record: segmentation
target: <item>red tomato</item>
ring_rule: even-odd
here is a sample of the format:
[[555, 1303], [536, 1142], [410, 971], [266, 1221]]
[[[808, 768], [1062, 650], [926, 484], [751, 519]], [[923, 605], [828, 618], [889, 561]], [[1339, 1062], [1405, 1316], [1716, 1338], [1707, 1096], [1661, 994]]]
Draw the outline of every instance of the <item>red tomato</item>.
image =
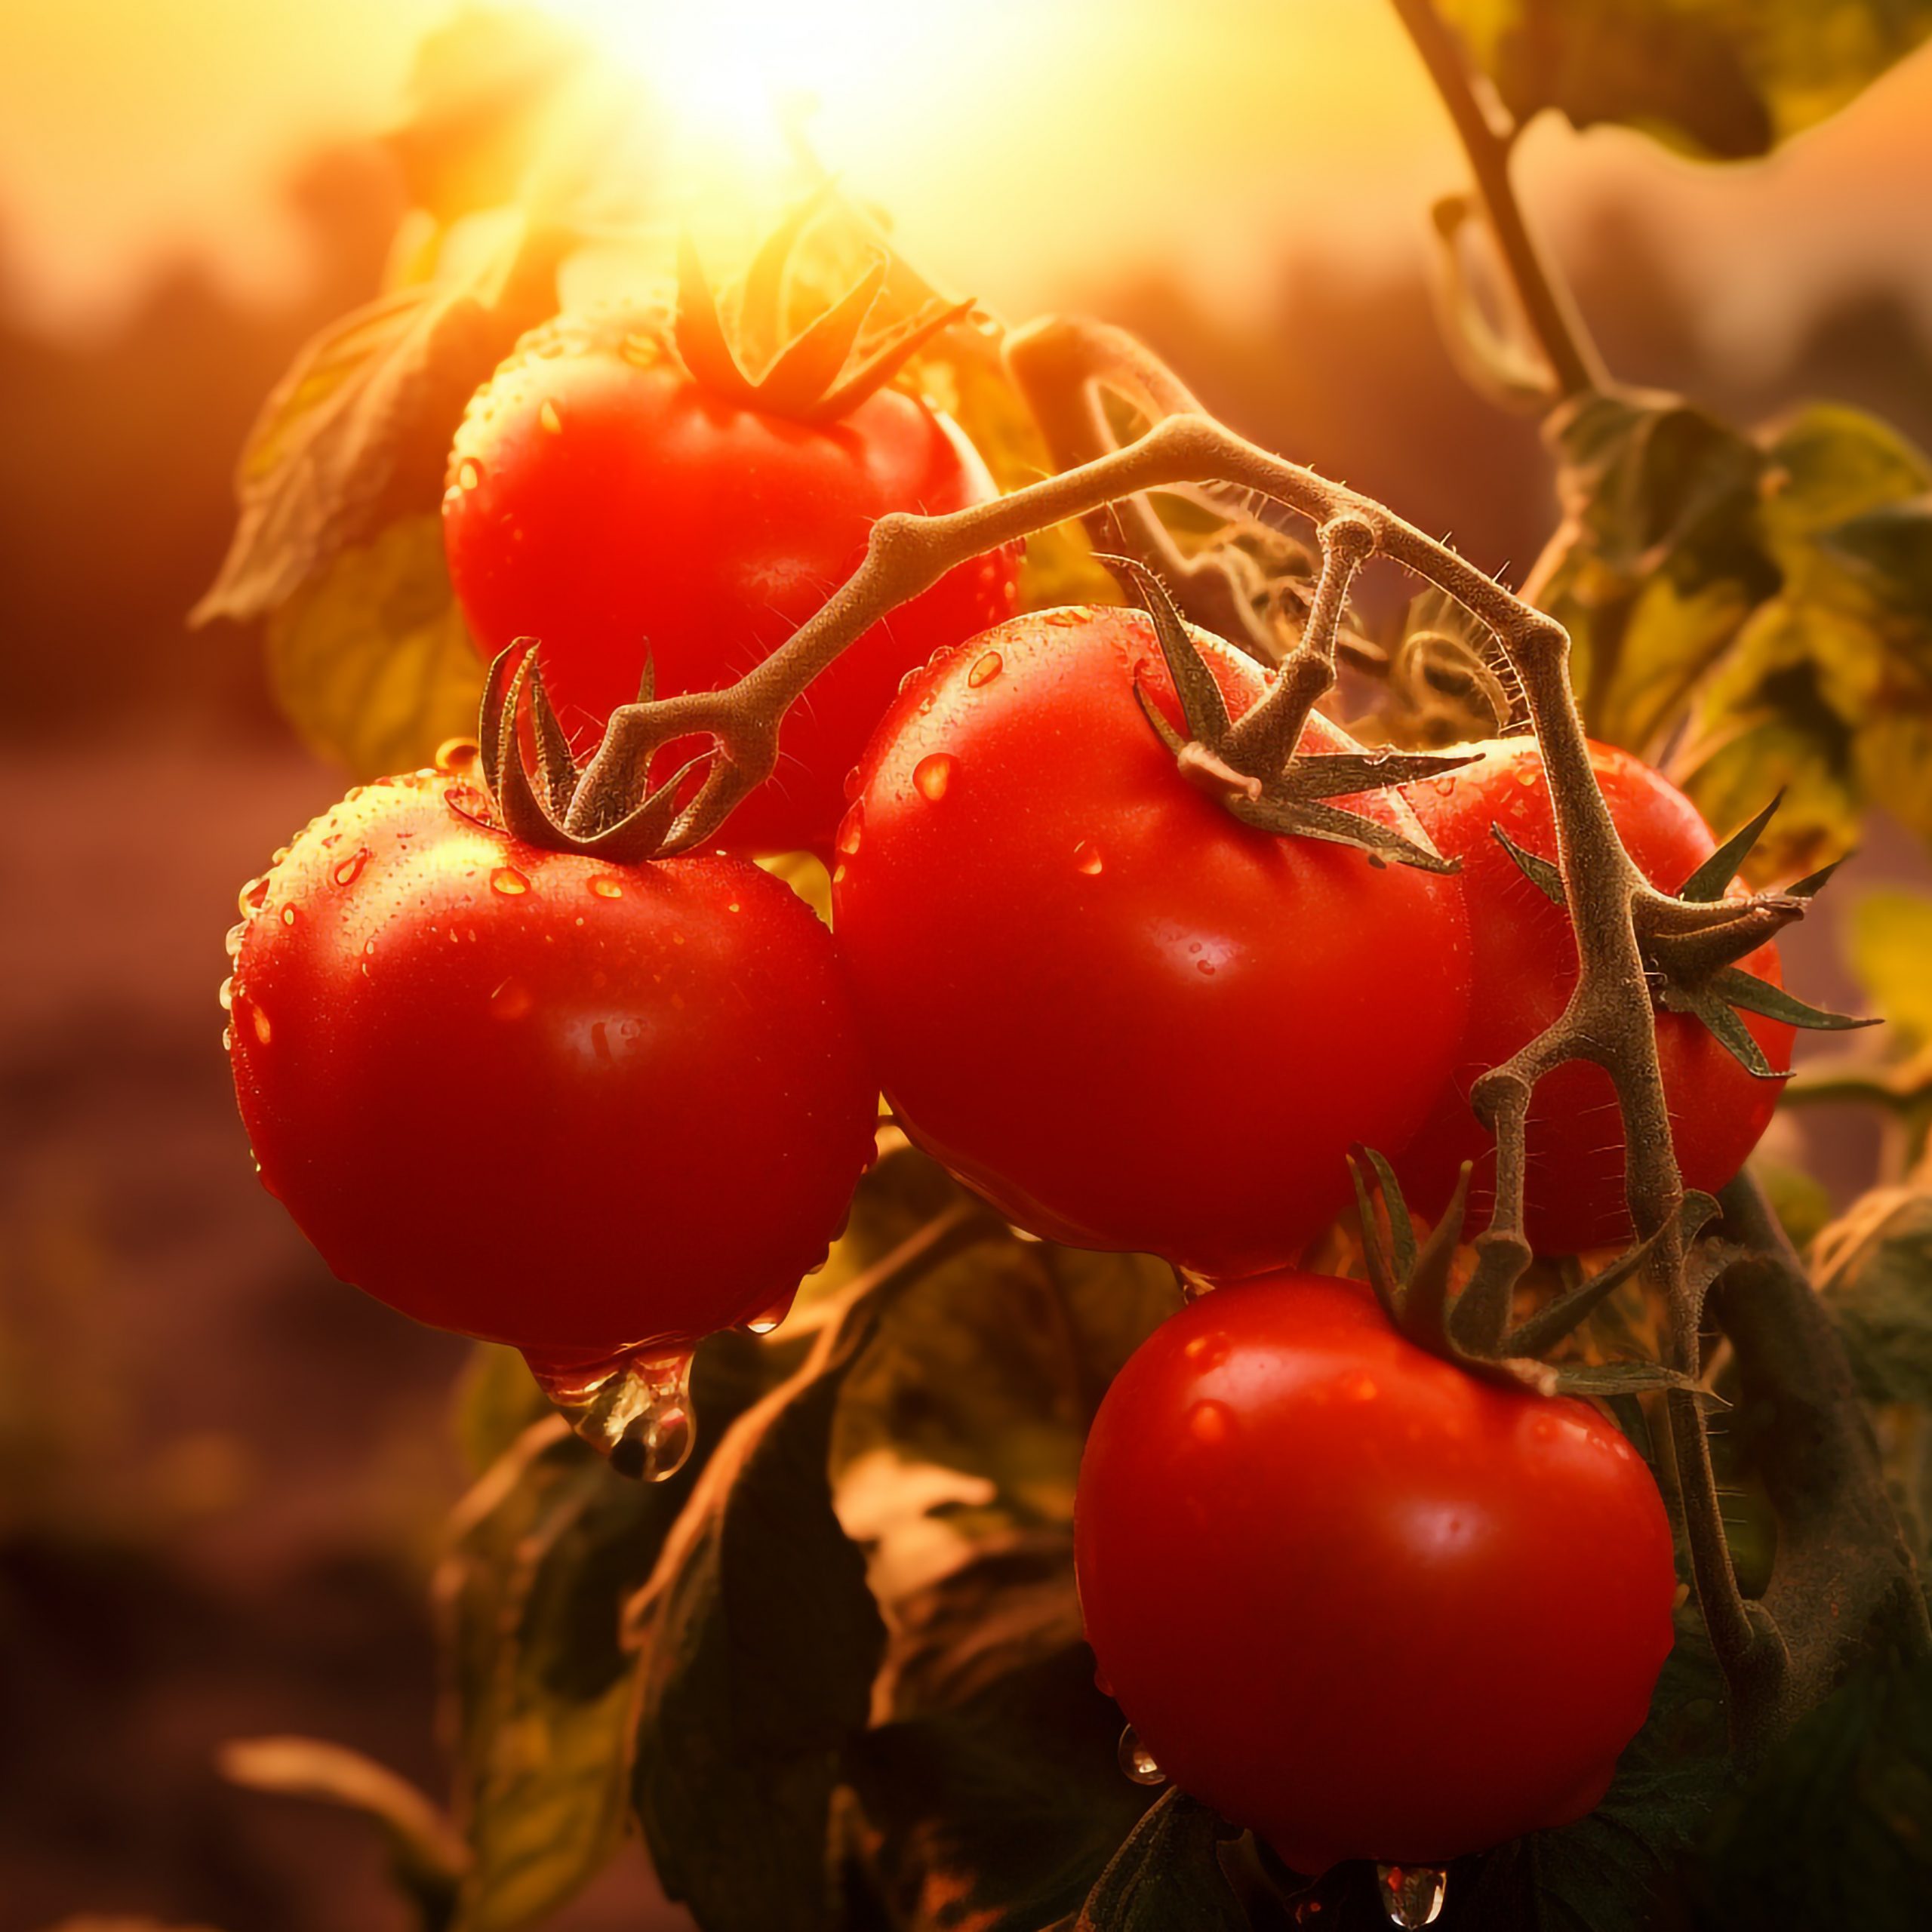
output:
[[[577, 753], [593, 750], [613, 709], [636, 700], [648, 642], [660, 696], [724, 686], [764, 660], [861, 561], [872, 523], [887, 511], [952, 512], [997, 494], [980, 459], [955, 426], [911, 396], [890, 388], [872, 394], [838, 422], [809, 426], [710, 395], [692, 380], [655, 331], [616, 323], [555, 323], [532, 334], [474, 398], [454, 442], [443, 522], [451, 576], [473, 638], [487, 660], [524, 635], [539, 638], [546, 685]], [[933, 653], [1001, 620], [1014, 609], [1016, 558], [1004, 551], [961, 567], [866, 632], [820, 678], [786, 722], [777, 772], [734, 812], [724, 835], [735, 848], [755, 852], [826, 846], [843, 807], [840, 786], [903, 675]]]
[[1361, 1284], [1287, 1272], [1215, 1291], [1164, 1322], [1130, 1360], [1101, 1404], [1084, 1454], [1075, 1505], [1076, 1564], [1083, 1617], [1103, 1682], [1172, 1781], [1268, 1841], [1292, 1868], [1312, 1875], [1346, 1857], [1431, 1865], [1586, 1814], [1601, 1799], [1672, 1644], [1675, 1578], [1669, 1527], [1654, 1480], [1626, 1438], [1586, 1405], [1483, 1383], [1401, 1337]]
[[[1140, 709], [1137, 681], [1178, 721], [1171, 681], [1150, 623], [1140, 612], [1082, 608], [1023, 616], [947, 654], [909, 682], [869, 746], [834, 869], [834, 912], [891, 1099], [912, 1137], [1014, 1221], [1042, 1235], [1085, 1247], [1149, 1251], [1219, 1277], [1252, 1272], [1293, 1258], [1343, 1203], [1349, 1144], [1399, 1147], [1422, 1118], [1451, 1066], [1468, 1004], [1466, 933], [1454, 881], [1395, 865], [1377, 869], [1357, 850], [1248, 828], [1180, 774]], [[1204, 638], [1235, 713], [1266, 688], [1258, 666]], [[1414, 829], [1401, 798], [1383, 792], [1350, 801], [1359, 811]], [[1317, 717], [1303, 742], [1309, 750], [1352, 748], [1340, 729]]]
[[[1475, 1162], [1468, 1226], [1472, 1234], [1487, 1225], [1494, 1198], [1494, 1144], [1467, 1105], [1474, 1081], [1560, 1017], [1576, 978], [1577, 961], [1570, 919], [1524, 875], [1492, 833], [1497, 823], [1520, 848], [1554, 861], [1557, 841], [1540, 749], [1527, 737], [1474, 746], [1481, 761], [1411, 788], [1411, 799], [1441, 851], [1460, 860], [1475, 958], [1469, 1027], [1452, 1083], [1395, 1168], [1411, 1204], [1432, 1217], [1446, 1204], [1463, 1161]], [[1537, 1251], [1555, 1254], [1623, 1242], [1633, 1232], [1624, 1192], [1625, 1143], [1613, 1084], [1594, 1063], [1574, 1061], [1557, 1069], [1537, 1088], [1527, 1124], [1525, 1204], [1527, 1234]], [[1657, 1014], [1658, 1048], [1678, 1158], [1687, 1186], [1715, 1193], [1736, 1174], [1763, 1134], [1778, 1100], [1777, 1083], [1751, 1075], [1692, 1015]], [[1693, 804], [1659, 774], [1624, 750], [1595, 744], [1592, 764], [1630, 857], [1654, 884], [1674, 893], [1711, 854], [1717, 842]], [[1793, 1029], [1782, 1022], [1741, 1015], [1774, 1066], [1789, 1068]], [[1738, 962], [1745, 971], [1781, 984], [1777, 948], [1770, 943]]]
[[523, 844], [481, 820], [484, 797], [461, 778], [428, 771], [358, 789], [304, 831], [267, 876], [248, 890], [232, 984], [231, 1050], [238, 1096], [263, 1177], [337, 1275], [423, 1322], [519, 1346], [554, 1364], [590, 1361], [651, 1343], [684, 1343], [761, 1313], [823, 1257], [873, 1146], [877, 1093], [829, 935], [795, 895], [747, 861], [718, 855], [625, 867]]

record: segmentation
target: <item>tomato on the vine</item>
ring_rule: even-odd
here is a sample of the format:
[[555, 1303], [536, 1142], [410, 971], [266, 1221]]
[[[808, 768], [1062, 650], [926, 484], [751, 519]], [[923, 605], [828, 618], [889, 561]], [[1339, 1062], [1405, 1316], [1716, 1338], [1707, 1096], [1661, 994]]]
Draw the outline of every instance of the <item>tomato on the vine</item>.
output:
[[[1451, 1067], [1468, 1004], [1468, 943], [1454, 880], [1399, 866], [1375, 866], [1358, 850], [1245, 826], [1182, 774], [1142, 712], [1136, 685], [1177, 725], [1180, 713], [1153, 627], [1141, 612], [1084, 607], [1020, 617], [943, 656], [909, 681], [869, 745], [838, 842], [834, 912], [890, 1100], [911, 1137], [1024, 1228], [1076, 1245], [1150, 1252], [1214, 1275], [1247, 1274], [1293, 1259], [1343, 1202], [1349, 1146], [1400, 1146], [1423, 1117]], [[1197, 638], [1237, 715], [1267, 688], [1261, 667], [1204, 635]], [[1400, 795], [1376, 792], [1346, 801], [1361, 814], [1414, 829]], [[1302, 740], [1306, 752], [1359, 749], [1318, 715]]]
[[1601, 1799], [1671, 1647], [1675, 1583], [1670, 1529], [1655, 1481], [1636, 1450], [1590, 1407], [1475, 1378], [1398, 1335], [1362, 1284], [1287, 1272], [1216, 1290], [1165, 1321], [1131, 1358], [1103, 1401], [1085, 1448], [1075, 1504], [1076, 1566], [1083, 1617], [1102, 1680], [1160, 1767], [1177, 1785], [1265, 1838], [1291, 1867], [1312, 1875], [1346, 1857], [1431, 1865], [1586, 1814]]
[[[473, 639], [487, 659], [524, 636], [537, 638], [547, 691], [578, 755], [595, 749], [612, 709], [636, 700], [648, 649], [658, 697], [724, 687], [757, 665], [818, 608], [861, 561], [872, 524], [887, 512], [951, 512], [997, 494], [983, 463], [955, 424], [915, 397], [888, 386], [873, 390], [835, 420], [797, 420], [711, 392], [687, 371], [660, 318], [621, 316], [552, 322], [531, 334], [473, 399], [455, 440], [443, 511], [452, 580]], [[865, 632], [814, 685], [785, 724], [777, 771], [734, 812], [722, 835], [735, 848], [757, 852], [826, 848], [843, 805], [839, 786], [903, 676], [935, 651], [1000, 620], [1014, 609], [1017, 559], [1003, 550], [961, 566]]]
[[876, 1087], [830, 935], [795, 894], [747, 860], [718, 854], [623, 866], [519, 842], [491, 823], [485, 795], [462, 776], [428, 771], [360, 788], [312, 824], [245, 896], [228, 998], [235, 1088], [262, 1176], [337, 1275], [426, 1323], [515, 1346], [554, 1367], [661, 1343], [670, 1349], [780, 1304], [825, 1255], [875, 1143]]
[[[1475, 959], [1469, 1026], [1451, 1085], [1395, 1166], [1410, 1204], [1432, 1215], [1446, 1204], [1463, 1161], [1474, 1163], [1467, 1226], [1472, 1234], [1487, 1225], [1494, 1201], [1494, 1143], [1467, 1103], [1474, 1082], [1559, 1018], [1577, 979], [1577, 954], [1569, 915], [1527, 878], [1494, 834], [1497, 826], [1521, 849], [1552, 862], [1557, 856], [1553, 812], [1540, 752], [1534, 739], [1521, 737], [1464, 748], [1481, 754], [1476, 762], [1410, 789], [1412, 803], [1440, 851], [1460, 861]], [[1531, 1102], [1526, 1134], [1525, 1232], [1537, 1251], [1557, 1254], [1626, 1241], [1632, 1230], [1624, 1191], [1625, 1142], [1614, 1087], [1603, 1069], [1580, 1060], [1561, 1066], [1538, 1084]], [[1779, 1083], [1752, 1075], [1690, 1014], [1659, 1011], [1656, 1038], [1677, 1158], [1687, 1186], [1713, 1193], [1734, 1177], [1763, 1134], [1777, 1103]], [[1594, 771], [1626, 849], [1652, 884], [1674, 893], [1715, 850], [1716, 841], [1694, 804], [1658, 772], [1625, 750], [1598, 743], [1590, 749]], [[1749, 1013], [1740, 1015], [1774, 1068], [1789, 1068], [1793, 1029], [1785, 1023]], [[1777, 947], [1768, 943], [1738, 962], [1747, 973], [1781, 984]]]

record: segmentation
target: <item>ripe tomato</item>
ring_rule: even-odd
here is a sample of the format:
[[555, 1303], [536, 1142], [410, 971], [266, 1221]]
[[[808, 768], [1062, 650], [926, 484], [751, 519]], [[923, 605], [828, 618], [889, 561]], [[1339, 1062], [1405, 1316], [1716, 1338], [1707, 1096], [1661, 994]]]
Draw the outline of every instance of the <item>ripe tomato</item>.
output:
[[[820, 606], [860, 562], [872, 524], [887, 511], [951, 512], [997, 494], [980, 457], [951, 421], [903, 392], [877, 390], [837, 422], [808, 425], [709, 395], [688, 375], [656, 328], [620, 320], [554, 323], [531, 334], [473, 399], [455, 440], [443, 513], [446, 549], [454, 583], [474, 641], [487, 660], [524, 635], [538, 638], [546, 688], [578, 755], [593, 750], [613, 709], [636, 700], [648, 644], [659, 696], [723, 687], [758, 663]], [[933, 652], [1002, 619], [1014, 609], [1016, 558], [1002, 552], [961, 567], [866, 633], [817, 681], [785, 724], [779, 770], [732, 814], [724, 837], [750, 852], [826, 848], [843, 806], [839, 786], [903, 675]]]
[[[1454, 880], [1397, 866], [1377, 869], [1357, 850], [1247, 827], [1181, 775], [1140, 709], [1136, 681], [1179, 722], [1171, 679], [1149, 620], [1136, 611], [1077, 608], [1023, 616], [943, 657], [909, 682], [869, 746], [834, 869], [834, 912], [890, 1097], [911, 1137], [1018, 1223], [1042, 1235], [1085, 1247], [1149, 1251], [1216, 1276], [1247, 1274], [1292, 1259], [1343, 1202], [1349, 1144], [1400, 1146], [1422, 1118], [1451, 1066], [1467, 1008], [1467, 943]], [[1237, 715], [1266, 688], [1260, 668], [1211, 639], [1201, 640]], [[1400, 797], [1380, 792], [1349, 802], [1413, 830]], [[1309, 750], [1354, 748], [1340, 729], [1316, 717], [1303, 742]]]
[[830, 937], [795, 894], [746, 860], [711, 855], [627, 868], [518, 843], [485, 821], [485, 798], [460, 777], [426, 771], [359, 789], [309, 826], [265, 878], [247, 890], [230, 997], [232, 1059], [239, 1103], [263, 1178], [338, 1275], [424, 1322], [518, 1346], [552, 1366], [589, 1362], [648, 1343], [681, 1344], [761, 1313], [823, 1259], [873, 1146], [877, 1094]]
[[1361, 1284], [1287, 1272], [1216, 1290], [1164, 1322], [1130, 1359], [1103, 1401], [1085, 1448], [1075, 1503], [1076, 1567], [1083, 1616], [1102, 1681], [1172, 1781], [1266, 1839], [1291, 1867], [1312, 1875], [1345, 1857], [1430, 1865], [1585, 1814], [1601, 1799], [1671, 1646], [1675, 1577], [1669, 1527], [1655, 1482], [1637, 1451], [1589, 1407], [1480, 1381], [1400, 1337]]
[[[1467, 1105], [1474, 1081], [1560, 1017], [1575, 980], [1577, 964], [1569, 917], [1526, 878], [1492, 833], [1498, 824], [1520, 848], [1553, 861], [1557, 853], [1552, 811], [1539, 749], [1527, 737], [1475, 746], [1480, 761], [1411, 788], [1411, 800], [1441, 851], [1460, 860], [1475, 958], [1469, 1027], [1451, 1084], [1395, 1168], [1411, 1204], [1432, 1216], [1446, 1204], [1463, 1161], [1474, 1162], [1468, 1229], [1486, 1226], [1494, 1200], [1494, 1144]], [[1580, 1060], [1560, 1067], [1537, 1088], [1527, 1124], [1525, 1206], [1527, 1237], [1539, 1251], [1555, 1254], [1627, 1241], [1633, 1230], [1624, 1194], [1625, 1143], [1613, 1084], [1601, 1068]], [[1658, 1012], [1658, 1050], [1678, 1161], [1687, 1186], [1715, 1193], [1735, 1175], [1764, 1132], [1777, 1101], [1777, 1083], [1752, 1076], [1691, 1015]], [[1624, 750], [1595, 744], [1592, 764], [1630, 856], [1654, 885], [1675, 892], [1716, 847], [1712, 833], [1691, 802], [1656, 771]], [[1741, 1015], [1774, 1066], [1789, 1068], [1793, 1029], [1780, 1021]], [[1781, 984], [1777, 948], [1770, 943], [1739, 961], [1744, 971]]]

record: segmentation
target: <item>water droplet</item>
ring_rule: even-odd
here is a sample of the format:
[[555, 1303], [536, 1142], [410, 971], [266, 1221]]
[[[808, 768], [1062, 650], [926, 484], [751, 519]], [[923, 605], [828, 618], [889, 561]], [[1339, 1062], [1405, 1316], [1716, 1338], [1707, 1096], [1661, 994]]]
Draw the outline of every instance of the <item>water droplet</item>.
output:
[[1131, 1724], [1122, 1729], [1117, 1749], [1117, 1760], [1122, 1772], [1136, 1784], [1152, 1786], [1167, 1783], [1166, 1774]]
[[222, 982], [217, 993], [218, 1004], [224, 1012], [232, 1011], [234, 996], [235, 983], [233, 976], [230, 975]]
[[360, 875], [371, 855], [368, 848], [359, 848], [349, 857], [338, 863], [333, 869], [332, 876], [337, 885], [346, 887], [352, 884]]
[[1074, 854], [1074, 862], [1076, 869], [1085, 875], [1094, 875], [1100, 874], [1103, 869], [1103, 858], [1097, 846], [1091, 841], [1083, 841], [1076, 845]]
[[835, 886], [842, 883], [847, 876], [849, 869], [844, 863], [841, 862], [835, 867], [832, 875], [832, 883]]
[[492, 869], [490, 882], [493, 891], [504, 896], [514, 897], [521, 896], [529, 891], [529, 881], [522, 873], [513, 867], [501, 866]]
[[245, 920], [232, 925], [225, 935], [224, 945], [227, 956], [232, 960], [237, 958], [249, 928], [248, 921]]
[[252, 1024], [258, 1042], [265, 1046], [269, 1043], [272, 1034], [270, 1023], [264, 1011], [257, 1004], [251, 1008]]
[[1038, 620], [1041, 624], [1054, 627], [1073, 627], [1083, 623], [1091, 614], [1091, 607], [1072, 606], [1054, 608], [1038, 614]]
[[534, 1001], [529, 989], [521, 982], [510, 978], [496, 988], [491, 995], [489, 1006], [492, 1017], [508, 1022], [525, 1018], [532, 1009]]
[[1186, 1413], [1186, 1427], [1195, 1441], [1212, 1445], [1227, 1441], [1234, 1430], [1231, 1413], [1226, 1404], [1211, 1398], [1195, 1402]]
[[296, 924], [298, 915], [297, 909], [292, 903], [284, 906], [281, 913], [281, 921], [285, 927], [291, 928]]
[[945, 796], [956, 761], [946, 753], [936, 753], [921, 760], [915, 768], [912, 775], [914, 785], [922, 796], [930, 801], [937, 802]]
[[270, 884], [266, 875], [249, 881], [241, 890], [238, 897], [238, 909], [245, 918], [262, 908], [268, 895]]
[[1519, 768], [1516, 774], [1517, 781], [1519, 785], [1526, 788], [1533, 787], [1539, 782], [1541, 774], [1540, 768], [1528, 764]]
[[978, 688], [991, 681], [999, 675], [1003, 667], [1003, 657], [998, 651], [989, 651], [979, 657], [972, 666], [968, 674], [968, 682], [970, 688]]
[[553, 400], [546, 399], [539, 411], [539, 420], [544, 430], [552, 435], [560, 434], [562, 428], [561, 416]]
[[863, 814], [862, 807], [856, 806], [845, 815], [838, 829], [835, 840], [836, 851], [848, 857], [856, 855], [860, 850], [862, 841]]
[[475, 739], [466, 737], [456, 737], [444, 740], [437, 748], [433, 761], [434, 769], [444, 774], [466, 774], [475, 768], [480, 761], [480, 748]]
[[1204, 977], [1214, 977], [1217, 968], [1214, 962], [1204, 958], [1196, 961], [1197, 971]]
[[855, 764], [847, 772], [842, 782], [843, 796], [848, 802], [856, 798], [862, 783], [862, 776], [860, 767]]
[[466, 459], [460, 464], [458, 472], [458, 481], [460, 488], [466, 491], [474, 491], [482, 479], [482, 467], [473, 460]]
[[550, 1401], [565, 1415], [577, 1432], [605, 1457], [617, 1472], [641, 1481], [660, 1481], [675, 1474], [689, 1457], [696, 1432], [689, 1398], [690, 1354], [667, 1354], [659, 1344], [590, 1361], [570, 1361], [525, 1352], [532, 1374]]
[[660, 348], [654, 339], [646, 334], [631, 332], [625, 336], [620, 346], [620, 354], [625, 361], [640, 368], [651, 367], [659, 358]]
[[1434, 1923], [1443, 1911], [1447, 1888], [1447, 1872], [1436, 1866], [1381, 1863], [1377, 1868], [1377, 1884], [1385, 1913], [1392, 1924], [1407, 1928], [1423, 1927]]
[[789, 1312], [796, 1294], [796, 1287], [794, 1284], [780, 1297], [745, 1321], [742, 1325], [750, 1334], [760, 1337], [770, 1334], [779, 1327]]
[[598, 875], [588, 881], [588, 888], [593, 895], [605, 900], [617, 900], [623, 897], [623, 887], [620, 881], [608, 875]]

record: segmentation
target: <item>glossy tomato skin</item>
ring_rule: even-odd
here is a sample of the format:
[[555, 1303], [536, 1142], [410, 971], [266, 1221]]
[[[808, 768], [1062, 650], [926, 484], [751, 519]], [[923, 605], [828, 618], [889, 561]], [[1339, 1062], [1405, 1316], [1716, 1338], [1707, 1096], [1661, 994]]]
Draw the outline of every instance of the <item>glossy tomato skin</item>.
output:
[[[1493, 835], [1498, 823], [1518, 846], [1553, 862], [1557, 850], [1552, 807], [1540, 752], [1531, 738], [1512, 738], [1460, 749], [1480, 752], [1478, 762], [1410, 789], [1412, 801], [1440, 850], [1461, 861], [1475, 964], [1469, 1029], [1451, 1082], [1427, 1122], [1395, 1164], [1410, 1204], [1432, 1216], [1447, 1203], [1462, 1161], [1473, 1162], [1469, 1230], [1486, 1226], [1494, 1201], [1494, 1144], [1467, 1105], [1474, 1082], [1558, 1018], [1576, 980], [1576, 955], [1569, 918], [1524, 876]], [[1633, 1231], [1624, 1192], [1624, 1141], [1611, 1081], [1594, 1063], [1571, 1062], [1538, 1085], [1527, 1134], [1526, 1230], [1539, 1252], [1561, 1254], [1626, 1241]], [[1777, 1101], [1778, 1083], [1753, 1077], [1692, 1016], [1657, 1013], [1658, 1048], [1678, 1158], [1687, 1186], [1714, 1193], [1735, 1175], [1763, 1134]], [[1626, 849], [1652, 884], [1674, 893], [1715, 848], [1715, 840], [1694, 804], [1651, 767], [1615, 746], [1592, 745], [1592, 767]], [[1774, 1067], [1789, 1067], [1793, 1029], [1780, 1021], [1741, 1015]], [[1781, 984], [1777, 949], [1769, 943], [1739, 962], [1745, 971]]]
[[1669, 1527], [1654, 1479], [1626, 1438], [1586, 1404], [1480, 1382], [1398, 1336], [1362, 1284], [1287, 1272], [1217, 1289], [1166, 1321], [1132, 1357], [1104, 1398], [1087, 1443], [1075, 1503], [1076, 1567], [1084, 1620], [1103, 1682], [1172, 1781], [1266, 1839], [1292, 1868], [1312, 1875], [1346, 1857], [1432, 1864], [1582, 1816], [1602, 1798], [1619, 1753], [1641, 1725], [1671, 1641], [1675, 1581]]
[[[473, 638], [487, 658], [525, 635], [539, 638], [546, 685], [578, 754], [594, 749], [612, 709], [636, 700], [648, 641], [660, 696], [725, 686], [768, 656], [857, 568], [873, 521], [888, 511], [949, 512], [997, 494], [982, 461], [955, 426], [913, 397], [888, 388], [829, 425], [803, 424], [719, 400], [694, 383], [655, 334], [611, 325], [552, 325], [528, 338], [472, 401], [453, 449], [443, 527], [452, 578]], [[842, 809], [841, 783], [904, 674], [934, 652], [1004, 618], [1014, 609], [1017, 559], [1004, 550], [961, 567], [864, 634], [817, 681], [786, 721], [776, 774], [734, 814], [722, 835], [735, 850], [823, 849]]]
[[522, 844], [484, 822], [484, 797], [462, 778], [428, 771], [361, 789], [310, 826], [253, 888], [231, 985], [231, 1054], [238, 1096], [263, 1177], [337, 1275], [423, 1322], [517, 1346], [558, 1362], [588, 1361], [649, 1342], [688, 1342], [761, 1312], [823, 1259], [873, 1146], [876, 1089], [829, 935], [795, 895], [746, 860], [717, 855], [624, 867]]
[[[1454, 881], [1401, 866], [1375, 869], [1358, 850], [1249, 829], [1180, 775], [1135, 699], [1137, 681], [1176, 718], [1171, 683], [1149, 622], [1140, 612], [1084, 608], [1023, 616], [946, 655], [908, 683], [869, 747], [835, 857], [834, 912], [890, 1099], [911, 1137], [1025, 1229], [1074, 1245], [1150, 1252], [1217, 1277], [1244, 1275], [1291, 1260], [1343, 1203], [1349, 1144], [1399, 1148], [1422, 1118], [1452, 1063], [1468, 1001], [1466, 932]], [[1240, 712], [1265, 688], [1259, 666], [1206, 640], [1232, 709]], [[1351, 802], [1414, 827], [1399, 796], [1384, 792]], [[1317, 718], [1305, 743], [1346, 748], [1344, 734]]]

